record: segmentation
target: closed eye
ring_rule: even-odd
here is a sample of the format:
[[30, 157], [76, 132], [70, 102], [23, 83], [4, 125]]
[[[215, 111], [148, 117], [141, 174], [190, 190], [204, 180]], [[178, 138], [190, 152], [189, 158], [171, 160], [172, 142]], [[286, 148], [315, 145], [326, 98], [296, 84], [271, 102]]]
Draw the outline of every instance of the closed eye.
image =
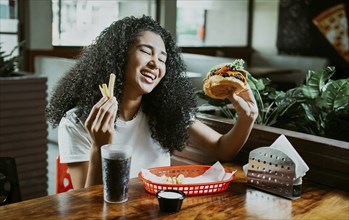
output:
[[150, 55], [151, 55], [151, 52], [145, 50], [141, 50], [142, 52], [147, 54]]

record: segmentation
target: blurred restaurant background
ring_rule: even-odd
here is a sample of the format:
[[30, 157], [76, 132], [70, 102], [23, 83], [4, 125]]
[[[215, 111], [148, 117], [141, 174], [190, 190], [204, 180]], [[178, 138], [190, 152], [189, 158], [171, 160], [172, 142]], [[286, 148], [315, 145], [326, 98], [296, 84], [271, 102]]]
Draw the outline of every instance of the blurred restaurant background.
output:
[[[13, 156], [16, 160], [23, 200], [49, 195], [55, 193], [55, 161], [58, 154], [57, 137], [57, 130], [52, 128], [45, 120], [43, 111], [36, 116], [33, 109], [44, 109], [53, 87], [57, 80], [72, 67], [82, 48], [92, 43], [98, 34], [114, 21], [130, 15], [137, 16], [150, 15], [171, 32], [182, 51], [184, 60], [196, 86], [200, 89], [200, 82], [212, 64], [240, 58], [245, 60], [247, 69], [253, 74], [268, 77], [281, 89], [297, 86], [304, 82], [308, 70], [315, 70], [329, 65], [336, 66], [335, 79], [347, 78], [349, 74], [349, 41], [348, 36], [349, 4], [348, 0], [184, 0], [0, 0], [0, 39], [2, 55], [9, 54], [13, 51], [12, 56], [20, 56], [20, 61], [16, 72], [47, 78], [44, 90], [43, 102], [26, 100], [32, 104], [33, 111], [22, 106], [22, 111], [18, 110], [17, 115], [10, 115], [11, 110], [9, 105], [1, 107], [7, 113], [1, 113], [0, 132], [0, 156]], [[17, 118], [19, 126], [27, 124], [26, 129], [9, 128]], [[40, 117], [41, 125], [33, 125], [29, 118]], [[38, 91], [34, 91], [33, 96], [38, 97]], [[25, 134], [29, 129], [32, 133]], [[4, 98], [7, 104], [10, 100]], [[281, 73], [289, 74], [280, 76]]]

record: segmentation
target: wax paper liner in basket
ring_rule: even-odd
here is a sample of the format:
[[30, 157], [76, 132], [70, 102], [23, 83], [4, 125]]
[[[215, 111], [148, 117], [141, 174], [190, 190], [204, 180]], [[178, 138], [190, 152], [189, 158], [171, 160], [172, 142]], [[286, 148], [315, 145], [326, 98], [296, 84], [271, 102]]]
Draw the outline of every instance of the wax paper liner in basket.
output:
[[[144, 178], [141, 171], [138, 176], [142, 181], [144, 185], [145, 190], [152, 194], [156, 194], [159, 191], [165, 189], [173, 189], [182, 191], [188, 196], [192, 196], [212, 194], [222, 192], [226, 190], [229, 186], [231, 181], [235, 179], [235, 174], [230, 177], [229, 179], [221, 181], [213, 182], [202, 183], [188, 184], [175, 184], [161, 183], [153, 182]], [[185, 165], [183, 166], [171, 166], [152, 168], [149, 169], [150, 172], [158, 176], [166, 175], [172, 177], [177, 175], [182, 174], [186, 177], [195, 177], [203, 174], [207, 170], [212, 166], [206, 165]], [[233, 171], [225, 169], [225, 172], [230, 173]]]

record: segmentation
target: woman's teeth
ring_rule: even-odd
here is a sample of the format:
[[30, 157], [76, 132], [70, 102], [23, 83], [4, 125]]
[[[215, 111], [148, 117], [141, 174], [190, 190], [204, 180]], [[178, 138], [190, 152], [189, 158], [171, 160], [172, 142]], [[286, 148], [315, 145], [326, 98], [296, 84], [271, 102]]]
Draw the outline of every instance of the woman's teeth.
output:
[[154, 77], [156, 76], [148, 72], [143, 72], [143, 75], [152, 79], [153, 80], [155, 80], [156, 77]]

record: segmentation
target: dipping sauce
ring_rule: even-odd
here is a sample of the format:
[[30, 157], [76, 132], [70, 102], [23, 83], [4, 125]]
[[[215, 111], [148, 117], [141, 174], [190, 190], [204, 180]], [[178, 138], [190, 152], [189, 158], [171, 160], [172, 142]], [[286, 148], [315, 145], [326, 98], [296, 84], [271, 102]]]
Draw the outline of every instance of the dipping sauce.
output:
[[163, 191], [165, 192], [161, 192], [157, 195], [160, 197], [171, 199], [178, 199], [183, 197], [183, 195], [176, 192], [169, 192]]

